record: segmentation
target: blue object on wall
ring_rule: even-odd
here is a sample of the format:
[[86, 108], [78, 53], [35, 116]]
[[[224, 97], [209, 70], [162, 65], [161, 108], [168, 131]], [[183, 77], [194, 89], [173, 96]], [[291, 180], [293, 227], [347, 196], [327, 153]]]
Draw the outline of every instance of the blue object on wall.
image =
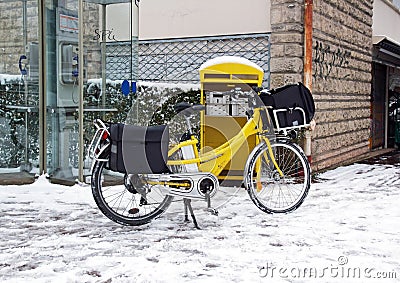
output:
[[23, 60], [25, 60], [28, 58], [24, 55], [21, 55], [19, 59], [19, 68], [22, 76], [23, 75], [27, 75], [27, 71], [25, 67], [23, 65]]
[[124, 80], [121, 85], [121, 89], [122, 93], [126, 96], [129, 95], [130, 91], [130, 85], [128, 81], [129, 80]]

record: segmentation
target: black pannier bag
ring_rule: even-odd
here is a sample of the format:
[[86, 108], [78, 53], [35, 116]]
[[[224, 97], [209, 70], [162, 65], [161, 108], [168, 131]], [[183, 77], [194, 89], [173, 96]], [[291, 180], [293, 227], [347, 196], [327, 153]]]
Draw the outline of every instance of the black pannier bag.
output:
[[168, 155], [169, 135], [169, 131], [168, 126], [164, 125], [143, 127], [144, 126], [127, 125], [120, 123], [111, 124], [109, 129], [110, 133], [111, 149], [108, 166], [110, 170], [122, 173], [135, 174], [135, 173], [148, 174], [152, 174], [168, 173], [169, 170], [166, 164]]
[[[314, 116], [315, 112], [315, 105], [310, 90], [301, 83], [296, 84], [291, 84], [271, 90], [270, 93], [261, 92], [260, 97], [265, 105], [273, 108], [270, 114], [274, 117], [274, 112], [277, 117], [277, 121], [275, 121], [276, 127], [279, 126], [279, 128], [294, 127], [305, 125], [310, 123]], [[297, 107], [302, 108], [304, 111], [294, 109]]]

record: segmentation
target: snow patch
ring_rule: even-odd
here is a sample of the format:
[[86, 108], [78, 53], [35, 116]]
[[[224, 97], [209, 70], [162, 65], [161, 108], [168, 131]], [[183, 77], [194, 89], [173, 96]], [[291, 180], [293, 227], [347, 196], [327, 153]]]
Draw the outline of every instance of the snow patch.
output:
[[3, 85], [9, 82], [17, 82], [21, 80], [21, 75], [16, 75], [4, 74], [0, 74], [0, 84], [4, 84]]
[[[198, 90], [200, 89], [200, 84], [190, 83], [170, 83], [158, 82], [142, 81], [138, 81], [137, 84], [138, 87], [142, 86], [143, 87], [152, 87], [162, 89], [178, 89], [183, 91]], [[106, 79], [106, 83], [111, 85], [115, 88], [118, 84], [121, 85], [123, 81], [124, 80], [112, 80]], [[102, 79], [89, 79], [87, 84], [95, 84], [101, 86], [102, 84]]]
[[[117, 225], [103, 216], [95, 204], [89, 188], [78, 185], [67, 187], [49, 183], [46, 176], [40, 176], [34, 184], [18, 186], [0, 186], [0, 251], [0, 277], [2, 282], [60, 282], [312, 282], [368, 282], [366, 275], [373, 279], [379, 271], [395, 277], [387, 278], [383, 282], [397, 282], [400, 275], [398, 267], [400, 251], [399, 232], [400, 211], [397, 206], [400, 195], [399, 166], [354, 164], [321, 174], [323, 181], [312, 184], [309, 194], [300, 208], [289, 214], [265, 214], [258, 210], [249, 198], [246, 191], [241, 188], [221, 209], [218, 217], [200, 212], [205, 206], [204, 202], [194, 204], [201, 230], [193, 229], [193, 223], [183, 223], [183, 205], [177, 201], [164, 215], [147, 225], [136, 227], [128, 227]], [[359, 277], [347, 277], [347, 271], [358, 270], [369, 270], [368, 274], [361, 273]], [[217, 194], [215, 198], [223, 198], [224, 194]], [[312, 273], [302, 273], [305, 269]], [[342, 267], [345, 273], [342, 278]]]
[[261, 67], [247, 59], [241, 57], [233, 56], [221, 56], [209, 60], [204, 63], [200, 66], [199, 70], [203, 70], [210, 67], [210, 66], [229, 63], [232, 64], [237, 64], [246, 65], [256, 69], [262, 72], [264, 71]]

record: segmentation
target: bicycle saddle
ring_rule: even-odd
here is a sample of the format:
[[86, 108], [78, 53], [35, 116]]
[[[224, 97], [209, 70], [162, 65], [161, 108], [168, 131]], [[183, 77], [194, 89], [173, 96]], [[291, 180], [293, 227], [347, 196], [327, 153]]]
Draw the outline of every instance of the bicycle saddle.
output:
[[205, 106], [201, 104], [197, 104], [193, 105], [189, 103], [185, 102], [181, 102], [174, 105], [174, 110], [178, 113], [183, 112], [183, 113], [185, 116], [189, 116], [198, 111], [200, 111], [205, 110]]

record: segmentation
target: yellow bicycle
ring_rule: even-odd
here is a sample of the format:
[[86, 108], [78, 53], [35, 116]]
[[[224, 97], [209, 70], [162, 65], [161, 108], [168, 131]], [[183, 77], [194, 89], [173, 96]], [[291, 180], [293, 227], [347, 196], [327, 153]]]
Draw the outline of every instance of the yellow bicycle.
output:
[[[298, 208], [304, 200], [309, 190], [311, 181], [311, 170], [307, 159], [302, 149], [289, 138], [286, 131], [277, 132], [274, 127], [274, 122], [270, 117], [271, 109], [264, 105], [254, 90], [247, 91], [234, 90], [231, 95], [237, 95], [239, 91], [248, 106], [246, 113], [248, 120], [236, 135], [215, 148], [199, 148], [198, 131], [198, 125], [204, 122], [204, 112], [207, 106], [182, 103], [175, 104], [174, 110], [176, 114], [175, 125], [140, 126], [130, 122], [122, 124], [106, 124], [99, 120], [94, 121], [97, 130], [89, 149], [89, 155], [93, 158], [91, 186], [93, 195], [97, 205], [104, 215], [117, 223], [136, 226], [146, 224], [166, 211], [174, 199], [184, 200], [185, 218], [188, 219], [189, 211], [196, 226], [197, 224], [191, 204], [191, 200], [204, 200], [207, 204], [207, 210], [215, 214], [217, 211], [211, 207], [211, 200], [218, 192], [220, 184], [218, 178], [224, 169], [250, 137], [255, 137], [255, 144], [243, 169], [243, 186], [248, 192], [251, 199], [258, 208], [267, 213], [288, 213]], [[183, 132], [178, 135], [170, 134], [173, 127]], [[195, 120], [197, 128], [193, 126], [193, 117], [199, 115], [200, 119]], [[141, 109], [136, 105], [132, 108], [137, 112]]]

